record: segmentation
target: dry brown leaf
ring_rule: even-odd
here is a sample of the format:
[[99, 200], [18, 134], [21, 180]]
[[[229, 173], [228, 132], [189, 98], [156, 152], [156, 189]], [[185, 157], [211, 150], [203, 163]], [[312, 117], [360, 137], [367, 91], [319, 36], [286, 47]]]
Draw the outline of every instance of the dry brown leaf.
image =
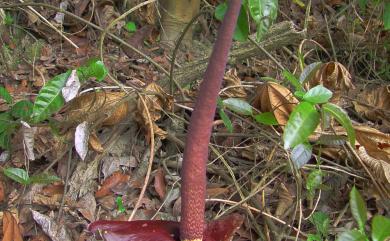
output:
[[216, 187], [214, 188], [207, 188], [206, 193], [207, 197], [211, 198], [215, 198], [223, 194], [225, 194], [229, 192], [229, 189], [227, 188]]
[[96, 202], [95, 198], [91, 192], [88, 193], [82, 197], [80, 199], [77, 204], [78, 208], [78, 210], [87, 220], [91, 222], [95, 221]]
[[104, 180], [102, 187], [95, 193], [95, 197], [98, 198], [103, 197], [111, 193], [111, 188], [112, 188], [118, 185], [118, 184], [125, 183], [130, 179], [129, 175], [122, 174], [121, 172], [117, 171], [118, 172], [114, 172], [111, 176]]
[[356, 139], [360, 145], [362, 145], [370, 156], [376, 159], [381, 160], [390, 164], [390, 134], [386, 134], [379, 131], [373, 128], [366, 126], [354, 126], [356, 134]]
[[3, 237], [2, 241], [23, 241], [23, 240], [20, 228], [17, 222], [12, 213], [8, 211], [4, 211], [3, 216]]
[[342, 93], [346, 92], [350, 89], [354, 89], [356, 87], [352, 83], [351, 75], [347, 69], [340, 63], [336, 62], [328, 62], [321, 67], [316, 73], [314, 77], [309, 82], [310, 88], [314, 87], [320, 84], [332, 91], [333, 95], [330, 102], [337, 104], [339, 103], [340, 97]]
[[276, 217], [280, 217], [285, 213], [288, 208], [290, 208], [294, 201], [294, 198], [292, 194], [282, 182], [280, 185], [279, 192], [279, 199], [276, 211], [275, 210], [275, 215]]
[[364, 116], [370, 120], [375, 121], [383, 119], [389, 121], [390, 121], [390, 85], [385, 86], [381, 86], [373, 90], [365, 90], [357, 96], [357, 101], [353, 101], [354, 106], [356, 111]]
[[357, 152], [359, 156], [362, 160], [368, 167], [371, 170], [377, 181], [386, 182], [390, 183], [390, 164], [384, 161], [377, 159], [374, 158], [369, 155], [366, 150], [363, 146], [362, 146], [358, 148]]
[[267, 82], [259, 87], [257, 90], [257, 94], [253, 102], [253, 106], [258, 109], [262, 112], [273, 112], [273, 113], [279, 124], [279, 125], [284, 126], [287, 122], [290, 115], [295, 106], [297, 105], [298, 101], [293, 95], [290, 90], [283, 86], [274, 82]]
[[33, 218], [41, 227], [44, 232], [54, 241], [70, 241], [72, 240], [67, 229], [65, 225], [60, 225], [51, 218], [36, 211], [32, 210], [31, 210]]
[[242, 87], [241, 80], [237, 75], [237, 70], [235, 68], [228, 70], [225, 74], [223, 79], [225, 82], [225, 88], [228, 88], [222, 94], [223, 96], [231, 98], [242, 98], [246, 99], [247, 95], [244, 88]]
[[111, 126], [119, 123], [126, 117], [130, 110], [131, 106], [128, 101], [124, 102], [121, 102], [122, 99], [126, 97], [126, 93], [120, 92], [95, 92], [93, 93], [87, 93], [80, 96], [71, 101], [69, 105], [65, 109], [66, 114], [65, 115], [67, 122], [74, 123], [80, 123], [84, 121], [91, 123], [95, 123], [98, 119], [104, 118], [103, 125]]
[[155, 190], [159, 196], [161, 201], [162, 200], [163, 200], [165, 196], [166, 190], [166, 186], [165, 181], [164, 172], [162, 168], [159, 168], [156, 173], [154, 179], [154, 186]]
[[5, 195], [5, 187], [3, 182], [1, 180], [0, 183], [0, 203], [4, 201]]
[[90, 137], [89, 135], [89, 141], [88, 139], [90, 147], [95, 151], [99, 153], [101, 153], [105, 150], [104, 149], [99, 139], [96, 135], [95, 133], [91, 133]]
[[[155, 83], [151, 83], [145, 88], [145, 92], [149, 92], [154, 95], [148, 95], [145, 97], [143, 97], [149, 112], [152, 121], [153, 129], [155, 135], [161, 138], [166, 138], [167, 132], [158, 127], [155, 122], [161, 118], [161, 113], [164, 108], [170, 110], [173, 104], [172, 97], [165, 93], [161, 87]], [[150, 122], [147, 113], [141, 100], [138, 100], [137, 107], [140, 114], [140, 119], [139, 121], [149, 133], [149, 124]], [[150, 133], [147, 134], [150, 135]]]
[[53, 207], [57, 206], [61, 204], [62, 196], [64, 195], [60, 194], [56, 194], [51, 196], [47, 196], [40, 194], [35, 194], [32, 199], [32, 203], [37, 205], [41, 205], [46, 206]]

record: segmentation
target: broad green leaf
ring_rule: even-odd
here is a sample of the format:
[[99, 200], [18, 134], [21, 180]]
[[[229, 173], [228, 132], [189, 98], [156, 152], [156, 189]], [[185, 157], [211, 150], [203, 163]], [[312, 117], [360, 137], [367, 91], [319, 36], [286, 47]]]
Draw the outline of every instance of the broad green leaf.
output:
[[367, 210], [366, 205], [362, 197], [354, 185], [350, 193], [350, 204], [351, 212], [355, 220], [357, 221], [359, 228], [360, 231], [363, 231], [364, 229], [365, 224], [367, 220]]
[[353, 146], [355, 145], [355, 131], [352, 125], [352, 123], [347, 113], [340, 107], [334, 104], [330, 103], [327, 103], [322, 106], [323, 110], [331, 114], [346, 130], [350, 144]]
[[298, 99], [303, 100], [303, 96], [307, 93], [303, 91], [295, 91], [294, 93], [294, 97], [295, 95]]
[[33, 105], [30, 101], [26, 100], [23, 100], [16, 103], [16, 104], [12, 106], [11, 111], [12, 116], [13, 116], [16, 118], [20, 118], [24, 120], [25, 120], [29, 119], [33, 111]]
[[11, 133], [8, 131], [4, 131], [6, 132], [1, 132], [0, 135], [0, 147], [6, 150], [9, 150], [11, 146], [10, 147]]
[[314, 198], [315, 191], [322, 185], [322, 181], [323, 173], [321, 170], [314, 170], [309, 173], [309, 174], [306, 181], [306, 188], [308, 191], [308, 195], [311, 199]]
[[223, 102], [224, 106], [233, 111], [239, 114], [246, 115], [252, 115], [252, 107], [249, 103], [244, 100], [237, 98], [230, 98], [223, 100]]
[[386, 30], [390, 30], [390, 2], [386, 2], [384, 8], [383, 19], [384, 25], [384, 29]]
[[131, 21], [127, 22], [124, 26], [124, 27], [128, 32], [132, 33], [136, 31], [137, 30], [135, 22]]
[[295, 147], [297, 145], [306, 141], [308, 136], [313, 133], [319, 123], [320, 119], [320, 115], [317, 111], [313, 105], [307, 102], [303, 102], [298, 105], [294, 109], [290, 116], [284, 131], [283, 137], [284, 143], [284, 148], [287, 149]]
[[29, 180], [29, 176], [27, 172], [23, 169], [17, 168], [7, 168], [5, 169], [4, 170], [4, 174], [11, 179], [15, 181], [24, 185], [28, 185], [30, 183]]
[[278, 123], [273, 113], [271, 112], [265, 112], [258, 114], [254, 116], [255, 120], [259, 123], [266, 125], [278, 125]]
[[295, 146], [291, 152], [291, 159], [295, 165], [297, 169], [299, 169], [303, 166], [310, 160], [312, 152], [312, 146], [309, 144], [297, 144], [299, 145]]
[[303, 85], [304, 84], [311, 79], [319, 68], [322, 67], [322, 63], [320, 62], [316, 62], [306, 66], [303, 70], [299, 78], [299, 82]]
[[10, 26], [14, 23], [14, 19], [10, 13], [6, 12], [5, 16], [3, 20], [4, 25], [9, 26]]
[[0, 97], [4, 99], [5, 100], [7, 104], [11, 104], [12, 102], [12, 97], [9, 93], [4, 87], [0, 86]]
[[9, 127], [12, 123], [12, 118], [10, 114], [10, 112], [2, 112], [4, 113], [0, 113], [0, 133], [4, 132], [5, 130], [9, 129]]
[[287, 70], [284, 70], [282, 73], [285, 79], [287, 79], [294, 87], [296, 91], [304, 91], [304, 89], [302, 85], [299, 81], [296, 76], [291, 73]]
[[375, 215], [372, 221], [372, 240], [375, 241], [384, 241], [385, 239], [390, 237], [390, 219], [379, 215]]
[[100, 60], [94, 58], [90, 60], [89, 60], [87, 64], [84, 66], [78, 68], [77, 70], [77, 74], [81, 82], [85, 81], [92, 77], [96, 78], [97, 81], [101, 81], [107, 76], [108, 72], [108, 71], [104, 65], [104, 63]]
[[223, 110], [224, 109], [219, 109], [219, 114], [225, 126], [230, 133], [234, 132], [233, 131], [233, 127], [232, 123], [230, 119]]
[[225, 14], [227, 10], [228, 6], [226, 2], [225, 2], [221, 4], [220, 4], [215, 8], [215, 12], [214, 15], [217, 20], [222, 21]]
[[350, 230], [342, 233], [338, 236], [337, 241], [366, 241], [367, 239], [366, 235], [363, 234], [357, 230]]
[[53, 175], [50, 175], [46, 173], [40, 173], [42, 174], [35, 175], [30, 177], [30, 183], [45, 184], [50, 184], [57, 181], [61, 181], [62, 180], [58, 177]]
[[311, 222], [315, 225], [317, 232], [321, 234], [325, 238], [328, 234], [330, 221], [329, 217], [326, 213], [319, 211], [315, 212], [314, 212], [310, 219]]
[[304, 100], [311, 103], [316, 104], [325, 103], [329, 101], [329, 100], [332, 96], [332, 92], [328, 89], [322, 86], [322, 85], [318, 85], [308, 90], [308, 91], [303, 97]]
[[43, 86], [38, 95], [36, 99], [34, 104], [32, 117], [34, 123], [40, 122], [48, 118], [52, 114], [59, 110], [64, 104], [64, 100], [61, 93], [61, 89], [62, 89], [71, 72], [67, 70], [67, 72], [56, 76]]
[[249, 26], [247, 13], [243, 7], [241, 7], [240, 13], [238, 17], [237, 23], [233, 37], [234, 40], [243, 42], [247, 40], [249, 33]]
[[118, 196], [116, 199], [116, 202], [119, 213], [121, 213], [125, 212], [125, 209], [123, 205], [122, 197]]
[[256, 36], [257, 34], [257, 41], [260, 41], [264, 35], [268, 30], [277, 16], [278, 6], [278, 0], [248, 0], [247, 3], [249, 10], [251, 16], [255, 23], [256, 23], [257, 29]]

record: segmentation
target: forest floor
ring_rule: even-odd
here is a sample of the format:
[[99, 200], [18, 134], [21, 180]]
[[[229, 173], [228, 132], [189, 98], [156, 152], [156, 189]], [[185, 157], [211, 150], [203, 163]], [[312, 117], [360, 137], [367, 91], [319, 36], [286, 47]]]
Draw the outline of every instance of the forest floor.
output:
[[[137, 9], [129, 18], [115, 21], [125, 10], [113, 1], [71, 1], [45, 0], [53, 7], [67, 1], [67, 9], [84, 20], [61, 15], [56, 10], [41, 6], [0, 8], [0, 152], [0, 217], [3, 221], [0, 235], [3, 241], [99, 240], [100, 236], [87, 231], [88, 224], [97, 220], [129, 220], [146, 219], [177, 220], [180, 215], [180, 170], [187, 127], [202, 76], [202, 70], [196, 71], [192, 64], [210, 52], [220, 22], [210, 13], [201, 16], [195, 27], [193, 48], [178, 48], [173, 74], [182, 87], [170, 89], [168, 79], [173, 50], [160, 45], [160, 25], [155, 3]], [[274, 24], [292, 23], [297, 34], [293, 41], [270, 47], [272, 36], [261, 41], [262, 50], [250, 42], [235, 43], [235, 50], [254, 48], [258, 53], [228, 63], [212, 133], [207, 178], [206, 217], [209, 221], [235, 211], [246, 217], [243, 224], [237, 231], [233, 240], [335, 240], [343, 231], [359, 228], [355, 207], [367, 215], [366, 233], [372, 233], [372, 221], [375, 214], [390, 217], [390, 31], [384, 29], [383, 14], [384, 4], [368, 4], [364, 11], [356, 1], [329, 0], [312, 2], [310, 14], [306, 14], [307, 6], [300, 6], [298, 1], [279, 1], [278, 17]], [[321, 123], [302, 145], [292, 151], [283, 149], [286, 136], [283, 132], [295, 106], [302, 100], [294, 96], [294, 79], [307, 79], [306, 90], [321, 84], [333, 93], [330, 103], [343, 109], [350, 119], [331, 119], [321, 112]], [[103, 29], [112, 24], [109, 32], [135, 47], [150, 59], [136, 53], [106, 34], [102, 41], [103, 32], [93, 27], [92, 22]], [[65, 75], [67, 83], [64, 89], [55, 88]], [[363, 199], [350, 194], [355, 186]], [[45, 93], [41, 91], [47, 83], [54, 83]], [[214, 8], [219, 3], [213, 0], [207, 2]], [[75, 73], [84, 75], [77, 83]], [[383, 225], [390, 225], [386, 219]]]

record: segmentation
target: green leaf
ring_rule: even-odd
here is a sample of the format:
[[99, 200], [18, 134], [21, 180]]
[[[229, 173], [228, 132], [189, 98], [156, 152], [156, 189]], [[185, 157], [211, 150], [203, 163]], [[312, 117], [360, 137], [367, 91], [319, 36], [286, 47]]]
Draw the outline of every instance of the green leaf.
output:
[[230, 98], [223, 100], [223, 102], [224, 106], [233, 111], [239, 114], [246, 115], [252, 115], [252, 107], [249, 103], [244, 100], [237, 98]]
[[30, 101], [26, 100], [21, 100], [14, 105], [12, 106], [11, 111], [12, 116], [13, 116], [16, 118], [20, 118], [24, 120], [25, 120], [29, 119], [33, 111], [33, 105]]
[[108, 71], [101, 60], [96, 59], [92, 59], [86, 64], [88, 65], [80, 67], [77, 69], [77, 73], [79, 77], [80, 81], [85, 81], [90, 78], [92, 77], [96, 78], [97, 81], [101, 81], [107, 76], [108, 72]]
[[323, 240], [320, 234], [308, 234], [307, 240], [305, 241], [323, 241]]
[[15, 181], [24, 185], [28, 185], [30, 183], [29, 180], [29, 176], [27, 172], [23, 169], [17, 168], [7, 168], [5, 169], [4, 170], [4, 174], [11, 179]]
[[357, 230], [350, 230], [342, 233], [338, 236], [337, 241], [366, 241], [367, 239], [366, 235], [363, 234]]
[[271, 112], [265, 112], [258, 114], [254, 116], [255, 120], [259, 123], [266, 125], [278, 125], [278, 123], [273, 113]]
[[303, 102], [298, 105], [294, 109], [290, 116], [284, 131], [283, 137], [284, 143], [284, 148], [287, 149], [295, 147], [297, 145], [306, 141], [308, 136], [313, 133], [319, 123], [320, 119], [320, 115], [317, 111], [313, 105], [307, 102]]
[[358, 0], [359, 7], [364, 11], [365, 11], [368, 1], [369, 0]]
[[283, 73], [284, 78], [286, 79], [294, 86], [295, 90], [300, 91], [304, 91], [304, 89], [302, 85], [299, 81], [296, 76], [291, 73], [287, 70], [283, 70], [282, 75]]
[[233, 131], [233, 127], [232, 123], [230, 119], [223, 110], [224, 109], [219, 109], [219, 114], [225, 126], [230, 133], [234, 132]]
[[9, 127], [12, 123], [12, 118], [10, 114], [10, 112], [2, 112], [4, 113], [0, 113], [0, 133], [4, 132], [5, 130], [9, 129]]
[[390, 237], [390, 219], [379, 215], [375, 215], [372, 221], [372, 240], [375, 241], [383, 241], [387, 238]]
[[256, 24], [257, 30], [256, 34], [257, 36], [257, 41], [260, 41], [264, 35], [268, 30], [277, 16], [278, 6], [278, 0], [248, 0], [247, 3], [249, 10], [250, 14], [252, 18]]
[[225, 14], [227, 10], [228, 6], [226, 2], [225, 2], [221, 4], [220, 4], [215, 8], [215, 12], [214, 15], [217, 20], [222, 21]]
[[127, 22], [124, 26], [124, 27], [127, 31], [131, 33], [136, 32], [137, 28], [135, 22], [131, 21]]
[[12, 97], [9, 93], [4, 87], [0, 86], [0, 97], [4, 99], [5, 100], [7, 104], [11, 104], [12, 102]]
[[360, 231], [364, 231], [364, 227], [367, 220], [367, 210], [366, 205], [362, 197], [354, 185], [350, 193], [350, 204], [351, 212], [355, 220], [357, 221], [359, 228]]
[[298, 99], [302, 100], [304, 95], [307, 93], [303, 91], [295, 91], [294, 93], [294, 97], [295, 95]]
[[238, 17], [237, 23], [233, 37], [234, 40], [243, 42], [247, 40], [249, 33], [249, 26], [247, 13], [243, 7], [242, 7], [240, 11], [240, 13]]
[[327, 237], [329, 228], [330, 221], [329, 217], [326, 213], [319, 211], [315, 212], [314, 212], [310, 219], [311, 222], [315, 225], [317, 232], [321, 234], [323, 237]]
[[383, 19], [384, 25], [384, 29], [386, 30], [390, 30], [390, 2], [386, 2], [384, 8]]
[[11, 146], [10, 147], [11, 133], [8, 131], [4, 131], [6, 132], [1, 132], [0, 135], [0, 147], [6, 150], [9, 150]]
[[61, 181], [62, 180], [58, 177], [53, 175], [49, 175], [48, 173], [40, 173], [42, 174], [35, 175], [30, 177], [30, 183], [45, 184], [50, 184], [57, 181]]
[[5, 15], [4, 19], [3, 22], [4, 20], [4, 25], [9, 26], [13, 24], [14, 22], [14, 20], [11, 14], [7, 12]]
[[125, 212], [125, 209], [123, 205], [122, 197], [118, 196], [116, 199], [116, 202], [119, 213], [121, 213]]
[[34, 104], [32, 117], [34, 123], [38, 123], [48, 118], [52, 114], [59, 110], [64, 104], [64, 100], [61, 93], [61, 90], [64, 86], [71, 72], [72, 71], [67, 71], [67, 72], [56, 76], [47, 83], [40, 91], [36, 99]]
[[309, 90], [303, 97], [304, 100], [311, 103], [316, 104], [325, 103], [329, 101], [329, 100], [332, 96], [332, 92], [328, 89], [324, 87], [321, 85], [317, 85]]
[[355, 131], [353, 127], [350, 119], [347, 113], [340, 107], [334, 104], [330, 103], [327, 103], [322, 106], [323, 110], [327, 112], [333, 116], [346, 130], [350, 144], [353, 146], [355, 145]]
[[298, 144], [298, 145], [294, 147], [291, 153], [291, 159], [295, 165], [297, 169], [299, 169], [303, 166], [310, 160], [312, 152], [312, 146], [309, 144]]
[[306, 181], [306, 188], [308, 191], [308, 195], [310, 199], [314, 198], [315, 191], [322, 185], [322, 181], [323, 173], [321, 170], [314, 170], [309, 173], [309, 174]]
[[322, 67], [322, 63], [320, 62], [316, 62], [306, 66], [303, 70], [299, 78], [299, 82], [303, 85], [304, 84], [312, 78], [318, 69]]
[[300, 0], [293, 0], [293, 2], [303, 8], [305, 7], [305, 4]]

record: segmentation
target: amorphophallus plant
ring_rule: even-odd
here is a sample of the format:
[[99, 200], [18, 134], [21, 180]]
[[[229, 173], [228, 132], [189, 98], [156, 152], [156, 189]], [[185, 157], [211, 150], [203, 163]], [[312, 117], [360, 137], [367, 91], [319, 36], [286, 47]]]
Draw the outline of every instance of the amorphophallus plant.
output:
[[221, 86], [228, 57], [229, 50], [232, 43], [232, 39], [241, 5], [241, 0], [230, 0], [228, 9], [218, 32], [218, 36], [211, 55], [199, 92], [191, 118], [188, 135], [187, 135], [181, 174], [182, 175], [181, 204], [181, 222], [149, 220], [125, 221], [97, 221], [89, 225], [89, 231], [93, 231], [101, 230], [106, 241], [174, 241], [219, 241], [230, 240], [235, 231], [243, 223], [243, 218], [237, 214], [233, 214], [228, 216], [223, 219], [212, 221], [206, 225], [204, 216], [206, 189], [206, 168], [208, 157], [208, 145], [211, 135], [212, 125], [215, 113], [218, 94]]

